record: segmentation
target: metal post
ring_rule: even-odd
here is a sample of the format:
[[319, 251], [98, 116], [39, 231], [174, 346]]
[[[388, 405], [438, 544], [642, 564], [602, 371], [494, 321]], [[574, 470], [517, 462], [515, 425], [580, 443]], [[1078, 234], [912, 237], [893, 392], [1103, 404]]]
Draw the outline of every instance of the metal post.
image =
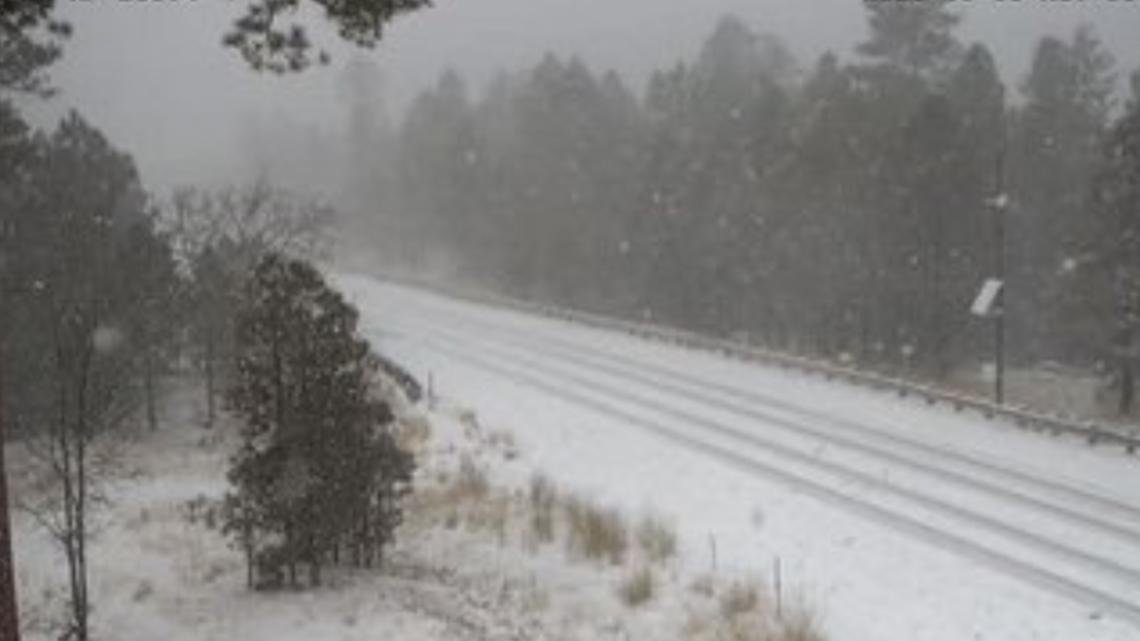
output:
[[783, 615], [782, 574], [781, 561], [780, 557], [776, 557], [774, 567], [774, 584], [776, 603], [777, 620], [783, 620]]
[[0, 339], [0, 639], [19, 641], [19, 631], [12, 549], [6, 474], [4, 462], [4, 422], [3, 395], [4, 383], [2, 374], [4, 357], [3, 352], [3, 341]]
[[995, 311], [995, 379], [994, 396], [996, 405], [1004, 405], [1005, 333], [1005, 317], [1007, 305], [1006, 259], [1005, 236], [1006, 212], [1009, 200], [1005, 194], [1005, 149], [998, 153], [995, 182], [996, 191], [994, 211], [995, 225], [995, 276], [1002, 284], [998, 299], [999, 303]]

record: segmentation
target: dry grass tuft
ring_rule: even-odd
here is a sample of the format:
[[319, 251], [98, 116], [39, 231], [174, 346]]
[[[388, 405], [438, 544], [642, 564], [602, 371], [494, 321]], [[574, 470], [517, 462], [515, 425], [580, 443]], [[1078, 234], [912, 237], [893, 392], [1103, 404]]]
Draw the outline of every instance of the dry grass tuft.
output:
[[618, 593], [623, 603], [632, 608], [638, 607], [650, 601], [654, 597], [656, 581], [652, 569], [646, 566], [626, 577], [619, 587]]
[[820, 623], [815, 612], [804, 606], [796, 606], [782, 619], [779, 641], [825, 641], [825, 636], [820, 628]]
[[727, 619], [733, 619], [757, 609], [760, 604], [760, 592], [754, 584], [740, 581], [731, 583], [720, 597], [720, 611], [722, 616]]
[[477, 500], [483, 498], [488, 494], [490, 487], [485, 470], [477, 465], [469, 454], [463, 454], [461, 461], [459, 471], [451, 486], [451, 493], [454, 499], [461, 500]]
[[444, 519], [443, 526], [444, 524], [445, 529], [454, 530], [459, 526], [459, 515], [457, 510], [453, 509], [448, 512]]
[[558, 499], [557, 489], [549, 478], [541, 474], [537, 474], [531, 477], [529, 493], [530, 519], [531, 534], [538, 543], [548, 543], [553, 541], [555, 536], [555, 509]]
[[646, 558], [655, 563], [662, 563], [675, 556], [677, 548], [677, 535], [671, 526], [658, 518], [653, 516], [646, 516], [638, 525], [636, 533], [637, 540]]
[[505, 450], [512, 450], [516, 448], [516, 442], [514, 434], [511, 431], [503, 429], [490, 432], [487, 437], [487, 445], [494, 448], [501, 448]]
[[784, 616], [779, 616], [771, 607], [761, 585], [746, 581], [735, 581], [717, 590], [714, 579], [706, 577], [699, 580], [701, 584], [698, 589], [696, 582], [691, 589], [695, 592], [709, 596], [719, 592], [716, 609], [697, 609], [691, 613], [682, 631], [682, 637], [692, 641], [825, 641], [816, 616], [811, 610], [803, 607], [785, 607]]
[[726, 639], [730, 641], [783, 641], [780, 630], [771, 619], [756, 613], [750, 613], [730, 620], [718, 622], [716, 639]]
[[693, 580], [689, 587], [690, 591], [707, 598], [712, 598], [715, 594], [716, 587], [714, 577], [709, 574], [703, 574]]
[[507, 535], [507, 529], [510, 519], [511, 498], [508, 494], [495, 493], [469, 506], [466, 523], [467, 530], [472, 532], [481, 531], [490, 532], [502, 546], [506, 543]]
[[551, 602], [551, 598], [549, 592], [544, 588], [539, 585], [537, 580], [533, 575], [524, 589], [521, 604], [524, 611], [530, 613], [540, 613], [549, 609]]
[[730, 619], [707, 613], [690, 615], [683, 628], [682, 637], [694, 641], [784, 641], [779, 628], [772, 619], [757, 611], [753, 611]]
[[435, 484], [425, 484], [412, 494], [409, 501], [409, 525], [420, 527], [440, 525], [450, 530], [457, 529], [462, 522], [476, 520], [475, 526], [481, 528], [486, 526], [487, 522], [494, 522], [497, 518], [485, 516], [472, 517], [470, 513], [480, 507], [493, 492], [485, 470], [477, 464], [471, 456], [465, 454], [461, 460], [459, 468], [453, 475], [442, 469], [434, 475]]
[[565, 511], [570, 532], [567, 541], [568, 549], [590, 560], [606, 560], [615, 565], [619, 565], [624, 561], [629, 545], [628, 529], [625, 521], [620, 512], [610, 509], [604, 509], [580, 499], [572, 498], [565, 502]]
[[414, 452], [420, 451], [432, 438], [432, 427], [430, 422], [426, 417], [419, 415], [409, 415], [400, 418], [395, 429], [395, 438], [399, 447], [405, 451]]

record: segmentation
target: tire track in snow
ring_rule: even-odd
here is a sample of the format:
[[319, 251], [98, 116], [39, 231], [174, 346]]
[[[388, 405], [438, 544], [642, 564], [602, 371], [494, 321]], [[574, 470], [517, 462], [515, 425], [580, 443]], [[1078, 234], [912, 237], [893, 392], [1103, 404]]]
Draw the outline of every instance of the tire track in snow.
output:
[[[553, 384], [539, 377], [512, 369], [464, 352], [470, 345], [453, 339], [430, 340], [422, 338], [413, 338], [432, 350], [607, 416], [641, 428], [698, 452], [714, 457], [737, 468], [783, 482], [815, 497], [917, 536], [940, 547], [969, 557], [1062, 595], [1118, 615], [1132, 624], [1140, 627], [1140, 606], [1108, 592], [984, 546], [963, 536], [944, 531], [915, 518], [830, 487], [812, 479], [751, 458], [733, 450], [707, 442], [625, 410], [618, 406]], [[1094, 566], [1135, 583], [1140, 581], [1140, 573], [1103, 559], [1078, 552], [996, 522], [994, 527], [1034, 545]], [[832, 474], [838, 473], [863, 483], [878, 486], [894, 493], [910, 493], [912, 502], [930, 503], [931, 499], [888, 485], [875, 477], [832, 467], [793, 450], [782, 453]], [[674, 410], [663, 410], [659, 402], [636, 401], [653, 412], [663, 413], [732, 438], [751, 438], [714, 421]], [[576, 384], [594, 388], [598, 393], [612, 395], [611, 391], [584, 380], [575, 380]], [[530, 368], [541, 371], [549, 368], [527, 361]], [[459, 347], [443, 347], [441, 341]]]
[[[798, 462], [803, 465], [890, 493], [916, 504], [930, 506], [943, 513], [1019, 541], [1051, 554], [1070, 559], [1115, 576], [1140, 588], [1140, 570], [1116, 561], [1080, 550], [1024, 530], [999, 519], [918, 491], [896, 485], [876, 475], [838, 463], [820, 459], [810, 453], [669, 405], [658, 398], [650, 398], [633, 394], [628, 389], [618, 392], [589, 378], [532, 359], [520, 358], [499, 348], [487, 348], [483, 351], [495, 352], [533, 370], [568, 381], [599, 394], [695, 425], [701, 425], [706, 429]], [[450, 344], [460, 346], [472, 344], [468, 338], [442, 330], [425, 330]]]
[[[474, 319], [449, 310], [445, 313], [458, 323], [484, 328], [510, 338], [504, 341], [522, 346], [520, 342], [529, 342], [545, 352], [558, 351], [559, 357], [618, 376], [625, 376], [660, 389], [664, 388], [663, 384], [650, 381], [636, 371], [648, 372], [689, 387], [707, 390], [741, 401], [793, 414], [888, 443], [897, 447], [937, 458], [943, 458], [996, 477], [1003, 477], [1044, 491], [1066, 496], [1082, 508], [1089, 504], [1117, 513], [1140, 526], [1140, 507], [1124, 501], [1006, 466], [1001, 466], [961, 451], [912, 439], [861, 423], [814, 411], [761, 392], [746, 390], [683, 374], [662, 366], [635, 359], [617, 357], [589, 345], [580, 344], [550, 336], [528, 338], [490, 321]], [[1043, 509], [1054, 510], [1070, 518], [1140, 544], [1140, 529], [1117, 524], [1069, 505], [1061, 505], [1013, 491], [1006, 487], [978, 480], [940, 467], [934, 474], [941, 476], [943, 471], [974, 487], [984, 483], [992, 492], [1013, 498], [1012, 494]], [[814, 430], [812, 436], [869, 453], [872, 446]], [[669, 393], [680, 393], [696, 401], [740, 409], [740, 405], [729, 406], [722, 400], [674, 387]], [[587, 362], [588, 359], [608, 362], [615, 366], [606, 367]], [[898, 454], [888, 454], [881, 448], [874, 448], [888, 458], [897, 459]], [[910, 467], [914, 465], [905, 461], [895, 461]]]
[[[492, 331], [503, 334], [500, 343], [529, 351], [528, 343], [543, 354], [619, 378], [636, 382], [644, 386], [731, 413], [741, 417], [760, 421], [796, 436], [807, 435], [840, 448], [859, 452], [912, 470], [920, 474], [934, 477], [1018, 504], [1042, 511], [1083, 527], [1099, 530], [1140, 548], [1140, 530], [1115, 523], [1065, 505], [1060, 505], [996, 483], [975, 478], [958, 471], [917, 462], [900, 453], [802, 422], [798, 422], [736, 402], [714, 397], [693, 388], [711, 388], [727, 396], [811, 419], [834, 424], [846, 430], [931, 456], [957, 456], [970, 461], [971, 465], [991, 474], [1009, 476], [1027, 483], [1026, 475], [978, 462], [963, 455], [903, 439], [860, 424], [801, 409], [796, 406], [760, 395], [754, 395], [713, 383], [703, 384], [700, 379], [675, 374], [661, 368], [621, 366], [624, 360], [597, 352], [584, 345], [574, 349], [552, 348], [542, 339], [530, 339], [489, 326]], [[1124, 504], [1112, 501], [1113, 507], [1140, 519], [1140, 511]], [[683, 381], [682, 385], [660, 382], [640, 372], [650, 371], [667, 379]], [[1062, 485], [1065, 490], [1080, 492]]]

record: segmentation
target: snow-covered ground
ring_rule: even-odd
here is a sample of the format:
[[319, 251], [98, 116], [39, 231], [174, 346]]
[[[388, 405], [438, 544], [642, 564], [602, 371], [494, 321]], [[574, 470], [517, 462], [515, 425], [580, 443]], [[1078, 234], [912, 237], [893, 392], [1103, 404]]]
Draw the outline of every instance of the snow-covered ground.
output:
[[[243, 559], [210, 523], [209, 508], [224, 494], [226, 461], [237, 445], [232, 424], [203, 430], [200, 392], [192, 382], [182, 382], [168, 398], [160, 432], [138, 432], [119, 443], [100, 442], [100, 449], [117, 452], [91, 542], [92, 638], [120, 641], [362, 641], [381, 638], [405, 641], [481, 641], [677, 639], [700, 641], [725, 638], [723, 605], [738, 584], [756, 587], [761, 599], [731, 620], [751, 631], [740, 640], [780, 641], [781, 637], [760, 635], [773, 621], [772, 600], [763, 598], [763, 582], [744, 572], [698, 570], [690, 573], [678, 558], [650, 559], [636, 534], [641, 512], [625, 514], [630, 545], [619, 564], [583, 560], [569, 545], [567, 505], [585, 502], [552, 485], [561, 498], [553, 508], [551, 540], [535, 539], [532, 503], [528, 491], [537, 466], [509, 432], [491, 429], [470, 409], [441, 401], [426, 415], [416, 408], [401, 408], [404, 439], [415, 446], [418, 464], [415, 493], [406, 506], [406, 520], [381, 569], [327, 570], [325, 586], [300, 592], [252, 592], [246, 589]], [[26, 641], [59, 639], [66, 601], [65, 571], [59, 551], [26, 512], [14, 514], [16, 566], [22, 628]], [[24, 448], [18, 444], [7, 451], [13, 494], [24, 501], [51, 490]], [[654, 589], [650, 600], [635, 607], [624, 601], [619, 590], [646, 566], [652, 569]], [[789, 583], [785, 623], [795, 625], [799, 605]], [[484, 485], [480, 491], [465, 489], [465, 464]]]
[[1072, 640], [1140, 639], [1140, 462], [1120, 451], [1092, 448], [879, 393], [596, 330], [455, 301], [362, 277], [342, 276], [337, 282], [362, 309], [365, 329], [380, 349], [431, 381], [441, 397], [472, 408], [486, 424], [514, 432], [531, 463], [564, 485], [633, 511], [653, 508], [678, 524], [686, 569], [770, 573], [778, 562], [785, 580], [822, 614], [830, 638], [848, 641]]
[[[246, 591], [243, 558], [213, 529], [189, 515], [189, 504], [200, 497], [215, 500], [224, 493], [226, 461], [234, 443], [223, 431], [205, 431], [189, 394], [176, 395], [160, 432], [138, 436], [121, 450], [113, 478], [105, 485], [106, 505], [97, 510], [99, 517], [89, 548], [93, 639], [125, 641], [376, 639], [376, 625], [404, 640], [435, 641], [455, 638], [442, 618], [419, 614], [407, 603], [409, 589], [427, 590], [431, 583], [367, 574], [337, 576], [338, 587], [302, 593], [263, 594]], [[66, 606], [66, 571], [60, 551], [26, 512], [13, 513], [15, 562], [22, 631], [26, 641], [59, 639]], [[18, 501], [50, 487], [36, 484], [37, 470], [21, 446], [8, 450], [11, 491]], [[436, 599], [449, 598], [444, 586]]]
[[[244, 560], [206, 520], [204, 509], [195, 518], [190, 505], [202, 499], [204, 507], [224, 494], [226, 462], [236, 443], [232, 426], [204, 430], [197, 388], [182, 387], [172, 396], [159, 433], [140, 432], [120, 448], [113, 476], [105, 486], [106, 504], [97, 511], [99, 524], [91, 538], [92, 638], [120, 641], [289, 641], [396, 639], [411, 641], [475, 641], [526, 638], [528, 604], [520, 595], [530, 591], [529, 577], [517, 563], [507, 573], [494, 566], [485, 541], [428, 527], [419, 521], [406, 527], [383, 570], [333, 571], [326, 587], [300, 592], [256, 593], [246, 589]], [[59, 638], [66, 605], [66, 571], [60, 551], [28, 514], [18, 510], [14, 515], [14, 545], [21, 624], [26, 641], [47, 641]], [[51, 487], [37, 483], [37, 468], [19, 444], [7, 452], [14, 496], [18, 500]], [[439, 437], [446, 444], [458, 432], [454, 428]], [[444, 468], [452, 462], [443, 459], [433, 465]]]

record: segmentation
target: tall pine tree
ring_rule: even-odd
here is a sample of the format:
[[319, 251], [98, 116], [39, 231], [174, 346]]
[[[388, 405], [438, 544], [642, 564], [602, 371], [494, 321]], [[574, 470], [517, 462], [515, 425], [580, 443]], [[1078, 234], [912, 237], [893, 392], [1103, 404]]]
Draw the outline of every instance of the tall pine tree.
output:
[[236, 379], [228, 395], [231, 407], [243, 423], [243, 441], [229, 472], [234, 489], [227, 500], [226, 529], [248, 556], [251, 584], [256, 573], [264, 584], [298, 583], [297, 570], [302, 563], [308, 567], [310, 584], [320, 584], [321, 568], [350, 548], [357, 563], [368, 564], [378, 557], [399, 523], [399, 501], [411, 483], [412, 456], [398, 449], [388, 429], [393, 418], [386, 403], [376, 397], [377, 362], [366, 341], [356, 336], [357, 312], [324, 283], [318, 272], [309, 264], [270, 253], [259, 262], [249, 281], [237, 322], [239, 353]]

